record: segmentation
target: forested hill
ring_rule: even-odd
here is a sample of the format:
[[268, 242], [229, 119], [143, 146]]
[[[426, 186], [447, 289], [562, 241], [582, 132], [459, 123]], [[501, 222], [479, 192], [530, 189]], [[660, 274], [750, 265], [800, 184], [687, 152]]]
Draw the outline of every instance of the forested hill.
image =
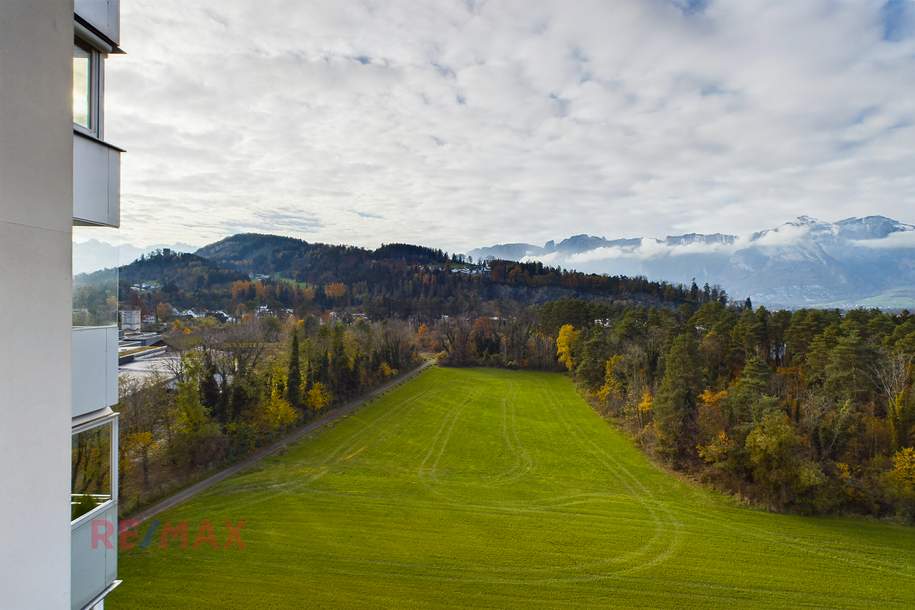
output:
[[425, 247], [403, 244], [387, 244], [374, 251], [352, 246], [312, 243], [288, 237], [260, 234], [237, 234], [201, 248], [195, 254], [218, 264], [250, 274], [279, 275], [301, 281], [339, 281], [346, 272], [356, 267], [370, 267], [373, 261], [397, 261], [409, 264], [421, 264], [446, 263], [450, 260], [443, 251]]
[[202, 284], [221, 284], [238, 280], [247, 279], [247, 275], [238, 271], [225, 268], [217, 263], [195, 254], [175, 252], [171, 250], [165, 249], [140, 257], [129, 265], [120, 268], [122, 279], [138, 283], [143, 282], [154, 282], [165, 285], [172, 283], [183, 289], [192, 289]]
[[638, 277], [610, 276], [567, 271], [537, 263], [522, 263], [496, 260], [476, 264], [437, 249], [405, 244], [388, 244], [374, 250], [348, 246], [311, 243], [287, 237], [255, 234], [239, 234], [199, 249], [195, 254], [178, 254], [164, 249], [121, 268], [121, 299], [152, 312], [159, 302], [182, 308], [221, 309], [234, 314], [265, 306], [302, 312], [328, 309], [361, 311], [374, 318], [415, 316], [427, 320], [449, 315], [489, 313], [495, 315], [515, 307], [572, 297], [673, 307], [689, 302], [726, 301], [726, 295], [717, 288], [692, 286], [688, 288]]

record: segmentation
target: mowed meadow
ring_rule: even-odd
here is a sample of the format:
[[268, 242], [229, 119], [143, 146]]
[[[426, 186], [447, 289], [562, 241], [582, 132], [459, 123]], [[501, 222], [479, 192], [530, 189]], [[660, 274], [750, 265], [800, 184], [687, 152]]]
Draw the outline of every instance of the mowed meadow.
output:
[[[190, 543], [186, 549], [173, 540], [163, 549], [157, 531], [134, 549], [121, 551], [119, 570], [124, 582], [105, 602], [109, 608], [429, 606], [502, 607], [614, 606], [693, 607], [758, 606], [799, 607], [915, 607], [915, 529], [858, 518], [816, 518], [773, 514], [739, 506], [732, 500], [683, 481], [655, 467], [623, 436], [585, 404], [567, 377], [557, 374], [434, 367], [344, 419], [158, 518], [163, 524], [188, 522]], [[213, 522], [220, 547], [227, 533], [223, 523], [243, 521], [243, 549], [193, 545], [200, 522]]]

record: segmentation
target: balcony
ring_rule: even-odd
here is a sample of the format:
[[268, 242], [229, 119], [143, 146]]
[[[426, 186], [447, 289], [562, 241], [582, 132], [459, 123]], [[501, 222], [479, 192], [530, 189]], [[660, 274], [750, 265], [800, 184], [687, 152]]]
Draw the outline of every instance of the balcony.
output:
[[[103, 597], [118, 584], [117, 577], [117, 504], [112, 502], [109, 507], [101, 509], [91, 518], [75, 522], [71, 528], [71, 607], [75, 610], [85, 608], [93, 601]], [[112, 548], [108, 549], [106, 543], [97, 541], [93, 548], [93, 527], [97, 527], [97, 537], [108, 532], [103, 528], [112, 527], [114, 532], [109, 538]]]
[[75, 226], [73, 230], [73, 288], [71, 357], [72, 361], [72, 416], [76, 417], [114, 405], [118, 400], [118, 376], [117, 363], [118, 341], [117, 317], [118, 297], [118, 254], [116, 249], [103, 243], [112, 233], [110, 228]]
[[113, 227], [119, 226], [120, 216], [120, 155], [123, 150], [74, 128], [73, 148], [73, 188], [74, 192], [73, 215], [74, 222]]
[[117, 574], [118, 521], [117, 514], [117, 414], [109, 412], [75, 427], [72, 439], [71, 542], [71, 608], [78, 610], [92, 606], [118, 585]]

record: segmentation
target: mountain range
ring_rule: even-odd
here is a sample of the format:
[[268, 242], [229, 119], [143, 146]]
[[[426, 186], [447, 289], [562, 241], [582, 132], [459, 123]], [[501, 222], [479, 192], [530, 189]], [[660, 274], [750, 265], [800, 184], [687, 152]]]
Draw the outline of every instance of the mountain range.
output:
[[856, 307], [915, 308], [915, 227], [880, 215], [829, 222], [802, 216], [791, 222], [743, 236], [717, 233], [692, 233], [661, 238], [641, 237], [614, 239], [582, 234], [541, 246], [525, 243], [507, 243], [472, 249], [468, 254], [476, 260], [490, 258], [520, 261], [534, 261], [590, 273], [637, 276], [678, 283], [696, 282], [722, 286], [734, 299], [751, 298], [754, 303], [775, 307]]

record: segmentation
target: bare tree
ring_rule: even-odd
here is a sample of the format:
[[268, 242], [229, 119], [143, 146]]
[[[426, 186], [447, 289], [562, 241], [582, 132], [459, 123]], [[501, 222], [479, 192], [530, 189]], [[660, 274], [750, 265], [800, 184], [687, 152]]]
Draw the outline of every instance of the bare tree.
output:
[[872, 367], [875, 379], [880, 392], [885, 401], [887, 422], [890, 427], [894, 448], [901, 446], [905, 443], [908, 432], [908, 416], [906, 412], [905, 395], [912, 372], [913, 356], [899, 351], [882, 350]]

